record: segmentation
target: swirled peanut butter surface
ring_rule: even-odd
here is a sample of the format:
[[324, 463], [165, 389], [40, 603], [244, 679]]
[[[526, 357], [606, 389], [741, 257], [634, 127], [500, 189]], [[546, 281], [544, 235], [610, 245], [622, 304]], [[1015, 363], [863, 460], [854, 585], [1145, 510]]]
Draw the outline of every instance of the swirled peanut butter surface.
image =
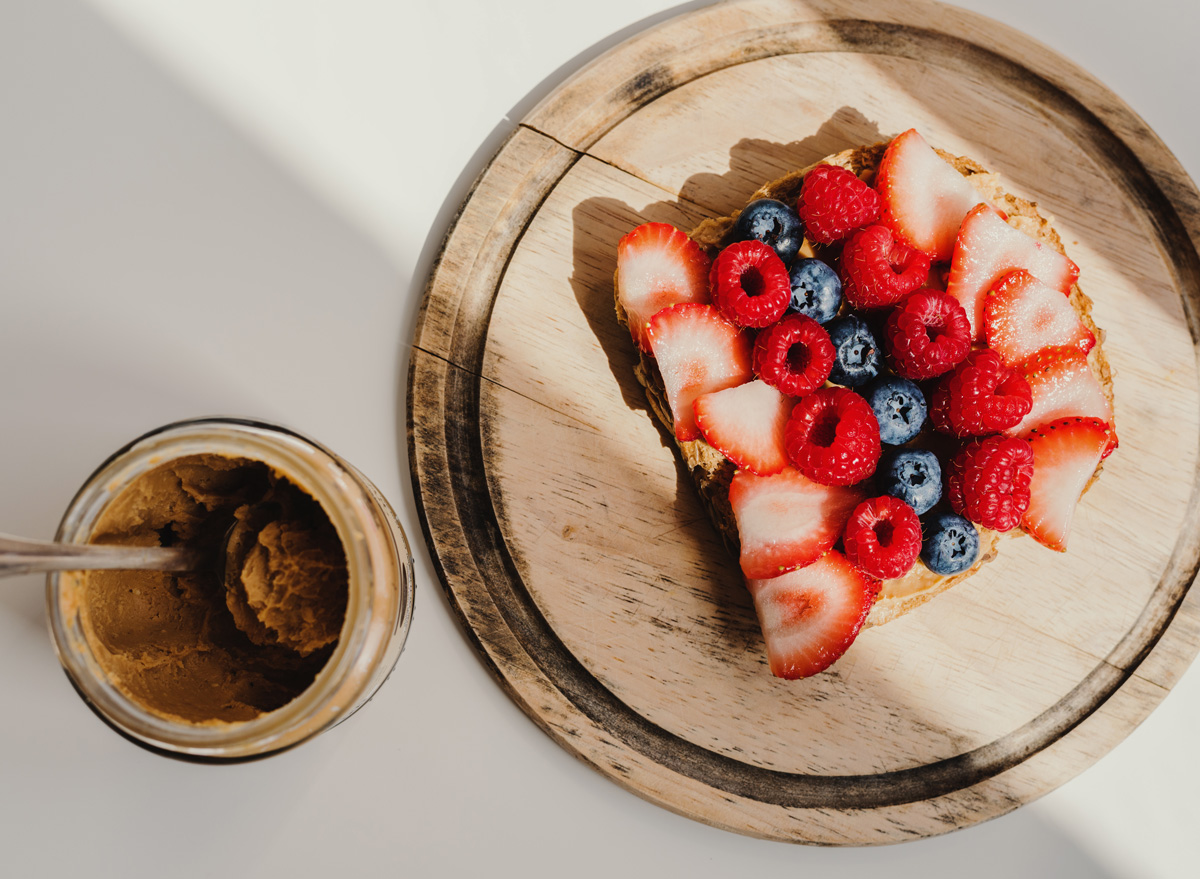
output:
[[203, 548], [215, 560], [211, 569], [185, 574], [123, 571], [91, 572], [81, 577], [81, 618], [86, 638], [107, 676], [126, 695], [156, 715], [192, 723], [246, 721], [283, 706], [309, 686], [333, 650], [344, 619], [347, 596], [347, 570], [343, 547], [327, 515], [313, 498], [260, 461], [201, 454], [170, 462], [137, 479], [119, 494], [99, 518], [91, 542], [148, 546], [189, 544]]

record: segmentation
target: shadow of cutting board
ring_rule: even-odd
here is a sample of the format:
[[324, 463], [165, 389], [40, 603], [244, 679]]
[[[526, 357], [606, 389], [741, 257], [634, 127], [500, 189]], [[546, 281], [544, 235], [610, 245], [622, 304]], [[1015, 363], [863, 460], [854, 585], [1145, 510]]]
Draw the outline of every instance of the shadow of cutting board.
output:
[[[1196, 513], [1200, 402], [1195, 344], [1200, 293], [1200, 194], [1156, 136], [1105, 87], [1043, 46], [988, 19], [929, 2], [743, 0], [687, 13], [624, 42], [573, 76], [532, 111], [492, 160], [461, 208], [429, 284], [411, 358], [409, 427], [412, 472], [429, 550], [453, 607], [502, 687], [554, 740], [611, 779], [670, 810], [725, 828], [762, 837], [827, 844], [885, 843], [940, 833], [1002, 814], [1062, 784], [1119, 743], [1159, 702], [1200, 648], [1200, 610], [1190, 586], [1200, 560]], [[618, 238], [641, 221], [667, 221], [683, 228], [741, 206], [760, 184], [848, 146], [884, 140], [911, 126], [936, 146], [977, 159], [1055, 220], [1107, 335], [1121, 445], [1077, 513], [1068, 554], [1053, 553], [1024, 538], [1004, 542], [999, 558], [971, 580], [893, 624], [866, 631], [834, 669], [808, 680], [785, 683], [770, 676], [751, 602], [633, 377], [633, 346], [613, 315], [611, 281]]]

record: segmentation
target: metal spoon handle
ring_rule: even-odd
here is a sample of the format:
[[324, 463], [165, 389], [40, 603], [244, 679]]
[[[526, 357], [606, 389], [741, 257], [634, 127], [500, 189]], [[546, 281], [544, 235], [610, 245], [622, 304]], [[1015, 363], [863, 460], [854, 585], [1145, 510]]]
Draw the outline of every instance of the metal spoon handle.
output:
[[200, 554], [190, 547], [144, 547], [64, 544], [47, 541], [31, 540], [0, 534], [0, 577], [30, 573], [69, 570], [110, 570], [117, 569], [134, 570], [179, 571], [195, 570], [200, 564]]

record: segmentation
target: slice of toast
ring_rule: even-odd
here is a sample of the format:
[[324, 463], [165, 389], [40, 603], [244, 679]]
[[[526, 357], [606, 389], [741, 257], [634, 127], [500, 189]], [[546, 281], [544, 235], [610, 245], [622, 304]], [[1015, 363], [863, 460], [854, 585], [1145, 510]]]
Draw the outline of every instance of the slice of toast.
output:
[[[936, 575], [919, 560], [905, 576], [884, 581], [879, 595], [865, 626], [879, 625], [892, 621], [973, 575], [981, 566], [996, 557], [1001, 538], [1022, 533], [1019, 529], [1003, 533], [980, 527], [980, 554], [973, 567], [954, 575]], [[729, 484], [736, 469], [732, 462], [701, 439], [676, 443], [714, 525], [729, 550], [737, 558], [739, 547], [737, 528], [728, 497]], [[972, 160], [937, 150], [938, 154], [972, 183], [982, 198], [1004, 213], [1010, 225], [1064, 253], [1060, 237], [1048, 219], [1040, 214], [1036, 204], [1003, 191], [998, 178]], [[818, 164], [832, 164], [847, 168], [871, 185], [887, 142], [846, 150], [764, 185], [748, 199], [773, 198], [791, 205], [796, 204], [805, 174]], [[1091, 317], [1092, 302], [1075, 283], [1070, 294], [1070, 303], [1097, 340], [1087, 359], [1111, 406], [1113, 397], [1111, 369], [1102, 349], [1103, 334]], [[642, 351], [634, 373], [645, 388], [651, 409], [674, 439], [673, 420], [661, 377], [653, 358]], [[730, 243], [737, 212], [730, 216], [706, 220], [688, 234], [712, 256]], [[821, 249], [806, 242], [802, 255], [822, 256]], [[615, 301], [618, 320], [626, 326], [628, 322], [618, 296]]]

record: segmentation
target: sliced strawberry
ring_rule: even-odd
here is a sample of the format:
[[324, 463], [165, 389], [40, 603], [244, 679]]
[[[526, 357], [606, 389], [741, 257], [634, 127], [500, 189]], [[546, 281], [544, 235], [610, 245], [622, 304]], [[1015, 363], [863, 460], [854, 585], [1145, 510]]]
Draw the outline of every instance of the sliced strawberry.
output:
[[[1022, 363], [1018, 368], [1030, 386], [1033, 407], [1020, 422], [1003, 432], [1010, 436], [1026, 436], [1031, 429], [1050, 422], [1073, 416], [1096, 418], [1108, 423], [1112, 422], [1111, 406], [1100, 383], [1089, 367], [1086, 355], [1076, 348], [1056, 347], [1043, 350]], [[1116, 440], [1114, 433], [1112, 443], [1114, 448]]]
[[784, 440], [784, 429], [795, 401], [759, 379], [741, 385], [701, 396], [694, 403], [695, 421], [705, 440], [739, 467], [761, 476], [768, 476], [779, 472], [789, 465]]
[[936, 261], [949, 261], [963, 217], [984, 199], [967, 179], [935, 152], [914, 128], [896, 137], [890, 144], [880, 162], [875, 185], [883, 200], [882, 223], [910, 245]]
[[1066, 294], [1078, 276], [1079, 269], [1071, 260], [1048, 245], [1029, 236], [1007, 223], [994, 208], [985, 204], [974, 207], [964, 218], [955, 243], [947, 284], [947, 292], [959, 299], [971, 323], [974, 340], [983, 332], [984, 296], [1005, 276], [1017, 269], [1024, 269], [1047, 285]]
[[1062, 346], [1077, 348], [1085, 354], [1095, 345], [1095, 336], [1081, 320], [1069, 300], [1062, 292], [1043, 283], [1022, 268], [1007, 275], [985, 296], [983, 321], [984, 335], [988, 346], [995, 350], [1007, 365], [1016, 365], [1045, 348]]
[[845, 652], [857, 637], [876, 599], [881, 584], [858, 570], [838, 551], [830, 551], [816, 562], [804, 568], [770, 579], [752, 579], [747, 582], [761, 625], [771, 671], [775, 676], [786, 679], [805, 678], [825, 670]]
[[1034, 454], [1034, 471], [1030, 486], [1030, 504], [1021, 519], [1021, 526], [1040, 543], [1059, 552], [1065, 551], [1073, 515], [1083, 491], [1103, 457], [1109, 442], [1110, 430], [1106, 422], [1092, 418], [1070, 418], [1052, 422], [1036, 429], [1030, 434], [1029, 442]]
[[643, 351], [650, 352], [647, 325], [649, 319], [661, 309], [683, 302], [708, 303], [710, 298], [709, 287], [710, 260], [703, 250], [683, 232], [666, 223], [646, 223], [625, 234], [618, 244], [616, 282], [618, 300], [626, 313], [632, 337]]
[[651, 351], [658, 365], [674, 419], [675, 436], [680, 442], [698, 439], [700, 434], [695, 422], [693, 404], [696, 398], [705, 394], [742, 384], [752, 379], [752, 346], [746, 334], [723, 318], [712, 305], [683, 303], [658, 311], [649, 321], [648, 333]]
[[814, 482], [790, 467], [773, 476], [757, 476], [744, 469], [736, 472], [729, 488], [729, 500], [736, 520], [741, 546], [740, 563], [746, 578], [769, 578], [813, 563], [832, 547], [840, 536], [852, 511], [866, 497], [862, 491], [852, 486], [825, 486]]

